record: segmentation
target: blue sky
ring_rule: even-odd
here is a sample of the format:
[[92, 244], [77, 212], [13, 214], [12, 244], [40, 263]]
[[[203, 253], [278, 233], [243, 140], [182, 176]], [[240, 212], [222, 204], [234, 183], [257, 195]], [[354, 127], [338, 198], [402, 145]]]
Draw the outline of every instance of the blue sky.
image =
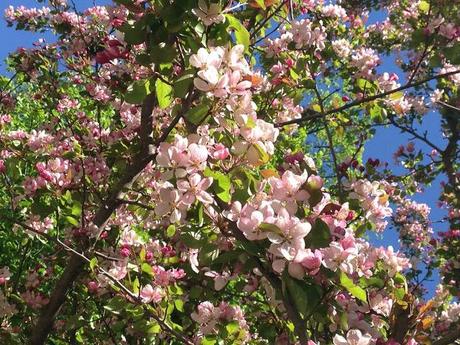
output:
[[[409, 136], [401, 134], [398, 129], [391, 127], [385, 128], [379, 127], [376, 136], [366, 145], [364, 158], [378, 158], [382, 161], [387, 161], [396, 172], [402, 172], [402, 168], [394, 166], [392, 156], [399, 146], [408, 142]], [[0, 46], [0, 72], [5, 73], [4, 59], [9, 52], [13, 51], [19, 47], [29, 47], [38, 39], [43, 37], [48, 40], [53, 40], [52, 36], [15, 30], [7, 27], [3, 19], [0, 23], [0, 36], [2, 43]], [[432, 220], [438, 220], [445, 216], [445, 211], [436, 207], [437, 202], [440, 192], [440, 188], [439, 184], [443, 179], [438, 179], [423, 193], [413, 198], [417, 201], [426, 203], [432, 207]], [[442, 138], [440, 130], [440, 115], [436, 112], [430, 112], [425, 117], [425, 121], [421, 128], [423, 130], [428, 130], [428, 135], [432, 142], [441, 147], [445, 147], [445, 142]], [[374, 236], [370, 238], [375, 245], [393, 245], [393, 247], [398, 248], [397, 233], [392, 229], [388, 229], [382, 238]], [[3, 10], [9, 5], [17, 6], [22, 5], [29, 7], [42, 7], [36, 0], [3, 0], [1, 9], [3, 18]], [[396, 72], [402, 77], [401, 71], [395, 66], [391, 57], [385, 57], [378, 71]], [[93, 2], [99, 5], [111, 3], [111, 0], [75, 0], [76, 7], [80, 10], [93, 5]], [[385, 17], [383, 13], [374, 13], [371, 17], [372, 22], [381, 20]], [[417, 147], [426, 149], [426, 153], [430, 151], [422, 142], [415, 141]], [[446, 230], [446, 224], [436, 224], [436, 230]], [[430, 283], [425, 286], [430, 290], [430, 294], [434, 291], [435, 283]]]

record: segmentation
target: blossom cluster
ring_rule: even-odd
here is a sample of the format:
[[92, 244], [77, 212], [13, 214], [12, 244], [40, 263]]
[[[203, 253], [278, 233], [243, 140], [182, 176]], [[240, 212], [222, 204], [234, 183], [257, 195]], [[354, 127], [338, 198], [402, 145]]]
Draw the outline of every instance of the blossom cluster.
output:
[[388, 223], [385, 218], [392, 216], [392, 210], [389, 206], [389, 198], [384, 188], [381, 188], [381, 183], [377, 181], [371, 182], [367, 180], [355, 180], [346, 185], [346, 187], [350, 192], [349, 197], [352, 199], [358, 200], [361, 206], [365, 211], [365, 217], [374, 225], [377, 232], [383, 231]]
[[430, 241], [433, 232], [429, 220], [430, 208], [425, 203], [418, 203], [412, 200], [404, 199], [396, 210], [394, 217], [394, 221], [399, 228], [400, 237], [404, 245], [417, 249], [421, 249], [427, 246]]
[[191, 318], [200, 325], [199, 332], [196, 337], [198, 341], [205, 335], [215, 333], [217, 330], [217, 326], [221, 323], [237, 322], [239, 329], [239, 333], [238, 338], [241, 343], [245, 343], [250, 340], [249, 326], [246, 321], [242, 309], [238, 306], [233, 306], [225, 302], [221, 302], [218, 306], [214, 306], [211, 302], [206, 301], [199, 304], [196, 311], [191, 314]]

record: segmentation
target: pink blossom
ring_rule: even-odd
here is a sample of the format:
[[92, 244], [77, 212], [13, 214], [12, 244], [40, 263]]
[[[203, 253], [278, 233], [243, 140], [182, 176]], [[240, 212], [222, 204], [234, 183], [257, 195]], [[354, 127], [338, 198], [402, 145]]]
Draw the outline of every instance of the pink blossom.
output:
[[198, 173], [194, 173], [188, 177], [188, 181], [184, 180], [179, 180], [177, 183], [178, 190], [183, 193], [181, 200], [185, 205], [191, 205], [197, 200], [205, 204], [212, 204], [213, 200], [212, 196], [208, 193], [206, 191], [211, 185], [213, 181], [212, 177], [202, 178]]
[[149, 303], [153, 302], [154, 303], [158, 303], [162, 300], [164, 295], [164, 291], [159, 287], [152, 287], [152, 285], [148, 284], [142, 288], [140, 292], [140, 296], [143, 302], [145, 303]]
[[212, 156], [214, 159], [221, 160], [225, 160], [230, 154], [229, 149], [222, 144], [216, 144], [214, 147], [214, 152], [213, 150]]
[[213, 3], [211, 2], [208, 6], [205, 0], [198, 0], [198, 8], [193, 9], [192, 12], [203, 21], [203, 24], [207, 26], [211, 25], [215, 23], [220, 23], [225, 21], [225, 17], [222, 13], [219, 3]]
[[333, 341], [334, 345], [366, 345], [370, 344], [371, 338], [370, 334], [365, 334], [363, 335], [360, 330], [356, 329], [353, 329], [348, 331], [346, 338], [342, 336], [338, 335], [334, 335]]
[[294, 260], [294, 261], [299, 263], [306, 269], [308, 274], [312, 275], [316, 275], [319, 271], [322, 261], [322, 254], [320, 250], [316, 249], [313, 251], [308, 248], [298, 252]]

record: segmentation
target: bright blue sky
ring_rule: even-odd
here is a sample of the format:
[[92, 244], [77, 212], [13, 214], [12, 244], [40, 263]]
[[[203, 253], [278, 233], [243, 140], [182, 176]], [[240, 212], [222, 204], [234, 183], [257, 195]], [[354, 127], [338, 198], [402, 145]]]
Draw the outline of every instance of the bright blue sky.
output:
[[[395, 170], [395, 172], [402, 172], [402, 169], [394, 166], [392, 156], [399, 146], [408, 142], [409, 136], [401, 134], [399, 130], [392, 127], [388, 128], [378, 128], [376, 136], [366, 147], [364, 158], [378, 158], [382, 161], [387, 161]], [[13, 51], [19, 47], [29, 47], [39, 38], [44, 37], [52, 40], [52, 36], [21, 31], [17, 31], [12, 28], [8, 28], [3, 19], [0, 24], [0, 36], [2, 43], [0, 46], [0, 72], [5, 74], [5, 66], [3, 60], [9, 52]], [[434, 182], [432, 187], [428, 188], [423, 194], [417, 195], [414, 199], [420, 202], [424, 202], [431, 206], [432, 210], [432, 220], [438, 220], [445, 216], [444, 210], [440, 210], [436, 206], [440, 191], [440, 180]], [[442, 138], [440, 131], [440, 115], [435, 112], [431, 112], [425, 116], [425, 120], [422, 129], [427, 130], [429, 138], [436, 144], [441, 147], [445, 147], [445, 142]], [[372, 242], [377, 245], [392, 245], [396, 248], [400, 247], [397, 242], [398, 236], [394, 230], [388, 229], [384, 234], [383, 238], [378, 238], [372, 235]], [[22, 5], [29, 7], [42, 7], [34, 0], [2, 0], [3, 5], [1, 9], [1, 14], [3, 18], [3, 10], [9, 5], [17, 6]], [[90, 6], [95, 2], [98, 5], [106, 4], [112, 2], [109, 0], [75, 0], [76, 7], [80, 10]], [[402, 77], [401, 72], [394, 65], [391, 58], [385, 58], [378, 71], [396, 72]], [[371, 18], [373, 22], [383, 19], [383, 13], [373, 14]], [[435, 230], [446, 230], [446, 224], [435, 224]], [[426, 149], [426, 153], [430, 151], [425, 145], [415, 140], [417, 147]], [[425, 286], [430, 290], [430, 294], [434, 291], [435, 283], [430, 283]]]

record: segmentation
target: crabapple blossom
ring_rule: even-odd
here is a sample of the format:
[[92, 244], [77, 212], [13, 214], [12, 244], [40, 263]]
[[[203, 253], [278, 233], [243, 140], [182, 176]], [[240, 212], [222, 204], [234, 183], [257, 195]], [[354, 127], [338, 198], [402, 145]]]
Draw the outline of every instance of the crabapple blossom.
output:
[[146, 303], [151, 303], [151, 302], [155, 303], [159, 303], [162, 299], [164, 297], [164, 293], [160, 287], [152, 287], [152, 285], [148, 284], [143, 287], [140, 292], [140, 298], [141, 296], [143, 302]]
[[334, 335], [334, 341], [333, 339], [334, 345], [366, 345], [370, 344], [371, 338], [371, 336], [367, 334], [362, 334], [361, 330], [353, 329], [347, 332], [346, 337], [346, 338], [342, 336], [338, 335]]
[[[454, 1], [323, 1], [305, 0], [191, 1], [123, 0], [81, 9], [64, 0], [49, 0], [46, 8], [6, 7], [6, 25], [43, 35], [28, 47], [20, 47], [6, 58], [7, 76], [0, 78], [0, 274], [0, 339], [7, 344], [83, 343], [94, 344], [163, 343], [198, 344], [361, 345], [446, 343], [458, 324], [460, 209], [459, 204], [458, 87], [459, 5]], [[395, 162], [385, 162], [383, 157], [366, 157], [373, 137], [386, 131], [389, 126], [412, 138], [409, 142], [399, 142], [404, 135], [394, 136]], [[438, 204], [417, 203], [417, 194], [433, 183], [441, 186]], [[385, 243], [393, 242], [388, 224], [399, 232], [399, 247], [376, 245], [382, 236]], [[431, 299], [428, 279], [438, 277], [442, 284]], [[424, 135], [428, 116], [440, 124]], [[443, 140], [431, 139], [439, 130]]]
[[192, 10], [195, 15], [207, 26], [211, 25], [215, 23], [220, 23], [225, 21], [225, 18], [218, 3], [214, 3], [212, 2], [208, 5], [205, 0], [198, 0], [198, 7]]

